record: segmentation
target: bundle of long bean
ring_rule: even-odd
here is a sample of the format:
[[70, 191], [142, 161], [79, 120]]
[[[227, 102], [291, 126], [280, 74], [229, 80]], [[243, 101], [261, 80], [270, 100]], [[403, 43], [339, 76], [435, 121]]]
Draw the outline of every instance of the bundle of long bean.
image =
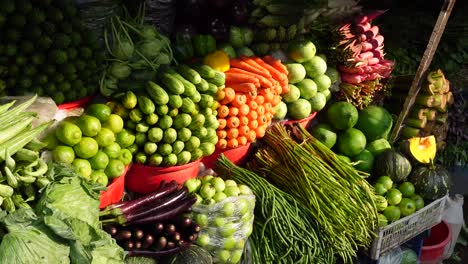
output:
[[276, 123], [265, 135], [266, 146], [257, 152], [255, 169], [265, 174], [266, 179], [284, 191], [292, 195], [306, 207], [310, 210], [314, 218], [323, 232], [321, 238], [333, 247], [333, 251], [345, 262], [351, 262], [356, 253], [357, 247], [368, 247], [373, 237], [377, 222], [377, 212], [374, 201], [374, 195], [371, 185], [365, 181], [360, 173], [349, 164], [341, 160], [330, 150], [309, 134], [303, 127], [296, 126], [291, 129], [293, 133], [289, 134], [285, 126]]
[[279, 189], [260, 176], [249, 170], [237, 166], [222, 155], [216, 165], [216, 170], [220, 176], [231, 178], [237, 182], [248, 185], [256, 196], [255, 215], [253, 230], [250, 240], [252, 244], [252, 256], [255, 263], [335, 263], [334, 253], [329, 250], [330, 246], [320, 239], [322, 235], [317, 224], [313, 218], [311, 212], [302, 206], [294, 197]]

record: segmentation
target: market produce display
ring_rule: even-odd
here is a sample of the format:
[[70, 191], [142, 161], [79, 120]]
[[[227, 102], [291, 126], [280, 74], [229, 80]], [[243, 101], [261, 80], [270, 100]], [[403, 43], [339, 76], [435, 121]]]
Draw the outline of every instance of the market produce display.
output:
[[[346, 261], [351, 259], [355, 252], [354, 247], [369, 245], [373, 237], [373, 232], [377, 224], [377, 211], [375, 203], [375, 196], [369, 183], [361, 177], [364, 176], [350, 164], [340, 159], [330, 150], [316, 139], [302, 127], [297, 125], [289, 132], [280, 124], [276, 124], [266, 134], [265, 139], [266, 147], [260, 149], [256, 154], [255, 164], [253, 169], [263, 173], [266, 178], [278, 187], [295, 197], [302, 205], [310, 210], [322, 233], [321, 238], [333, 249], [334, 253]], [[315, 182], [321, 182], [320, 188], [316, 188]], [[348, 230], [344, 233], [337, 230]]]
[[39, 151], [46, 145], [40, 141], [36, 137], [47, 128], [51, 124], [47, 123], [41, 124], [34, 128], [31, 123], [35, 119], [36, 113], [26, 111], [28, 107], [33, 104], [38, 96], [34, 96], [19, 105], [15, 100], [6, 104], [0, 105], [0, 120], [1, 124], [0, 129], [0, 176], [1, 180], [0, 187], [0, 202], [2, 209], [9, 213], [21, 208], [30, 208], [38, 199], [38, 190], [46, 186], [50, 181], [45, 175], [48, 169], [46, 162], [40, 157]]
[[[287, 93], [283, 95], [282, 100], [283, 104], [278, 107], [279, 111], [276, 115], [277, 119], [283, 119], [287, 117], [294, 120], [298, 120], [308, 117], [311, 113], [320, 111], [325, 107], [326, 103], [331, 97], [331, 93], [329, 89], [332, 84], [336, 79], [332, 80], [327, 74], [334, 69], [328, 70], [326, 60], [323, 56], [316, 54], [316, 46], [310, 41], [296, 41], [290, 44], [288, 50], [288, 58], [294, 62], [286, 64], [288, 72], [288, 79], [289, 83]], [[287, 109], [286, 113], [283, 108]]]
[[338, 65], [342, 82], [337, 97], [341, 100], [350, 102], [360, 109], [369, 105], [372, 101], [376, 92], [382, 91], [384, 84], [381, 80], [389, 77], [395, 62], [384, 59], [383, 43], [384, 37], [379, 32], [379, 27], [376, 25], [372, 26], [371, 22], [382, 13], [380, 12], [375, 12], [363, 16], [357, 17], [354, 22], [343, 25], [338, 31], [341, 36], [339, 44], [336, 48], [336, 56], [339, 64]]
[[258, 138], [263, 137], [267, 128], [270, 124], [275, 113], [275, 108], [281, 101], [281, 94], [287, 92], [287, 76], [288, 72], [285, 66], [279, 61], [270, 56], [262, 58], [254, 57], [242, 57], [230, 60], [230, 68], [225, 72], [226, 78], [226, 88], [219, 91], [216, 95], [216, 100], [218, 100], [220, 105], [217, 112], [219, 126], [217, 130], [218, 141], [217, 146], [219, 149], [234, 148], [254, 142]]
[[185, 186], [197, 197], [197, 202], [193, 206], [190, 215], [201, 227], [201, 231], [195, 243], [209, 251], [213, 256], [214, 263], [239, 263], [243, 254], [245, 245], [253, 229], [255, 198], [250, 188], [242, 184], [238, 184], [234, 181], [229, 179], [225, 181], [219, 177], [214, 177], [210, 175], [206, 175], [199, 178], [191, 179], [185, 182]]
[[47, 142], [47, 148], [52, 151], [52, 158], [55, 162], [72, 165], [80, 175], [105, 186], [115, 178], [119, 177], [124, 173], [125, 167], [131, 163], [132, 159], [132, 153], [128, 148], [135, 142], [135, 135], [123, 128], [123, 121], [120, 116], [111, 113], [111, 108], [105, 104], [93, 104], [86, 108], [85, 113], [78, 117], [69, 117], [59, 122], [56, 126], [44, 140]]
[[224, 89], [224, 74], [205, 65], [192, 68], [186, 65], [180, 65], [176, 67], [167, 67], [159, 71], [157, 79], [150, 81], [136, 91], [121, 92], [115, 96], [118, 101], [112, 112], [122, 117], [125, 128], [135, 135], [135, 144], [131, 147], [136, 163], [154, 166], [170, 166], [186, 164], [212, 154], [215, 150], [215, 144], [219, 141], [215, 131], [219, 127], [216, 115], [217, 104], [212, 97]]
[[79, 99], [93, 94], [97, 91], [99, 80], [97, 76], [105, 57], [104, 53], [97, 41], [97, 36], [86, 30], [81, 21], [74, 1], [67, 0], [63, 1], [37, 1], [33, 3], [27, 0], [16, 1], [10, 0], [4, 0], [0, 9], [0, 33], [2, 37], [0, 41], [0, 81], [0, 93], [14, 95], [35, 94], [49, 96], [58, 104]]

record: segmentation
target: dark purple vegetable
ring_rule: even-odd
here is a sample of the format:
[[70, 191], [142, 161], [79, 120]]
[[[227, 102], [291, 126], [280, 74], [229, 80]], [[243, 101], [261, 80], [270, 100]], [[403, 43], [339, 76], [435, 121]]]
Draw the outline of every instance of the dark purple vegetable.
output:
[[137, 249], [141, 249], [142, 247], [142, 242], [140, 241], [135, 241], [134, 244], [134, 248]]
[[192, 231], [197, 233], [201, 231], [201, 227], [197, 224], [193, 224], [195, 225], [192, 225]]
[[168, 242], [167, 243], [166, 248], [169, 249], [175, 248], [175, 243], [171, 241], [170, 241]]
[[116, 227], [112, 225], [106, 225], [105, 227], [104, 225], [104, 230], [112, 236], [115, 236], [116, 235], [118, 231]]
[[[127, 223], [128, 224], [134, 222], [136, 225], [138, 220], [144, 218], [156, 215], [165, 209], [169, 207], [173, 207], [184, 198], [187, 196], [188, 191], [186, 187], [184, 187], [179, 190], [175, 192], [171, 193], [171, 195], [164, 198], [150, 208], [141, 212], [133, 212], [135, 213], [130, 212], [126, 215], [122, 215], [123, 219], [118, 219], [119, 223], [123, 224]], [[162, 219], [161, 221], [168, 220], [166, 219]]]
[[173, 235], [172, 239], [173, 238], [172, 240], [176, 242], [180, 241], [181, 240], [181, 236], [180, 233], [176, 232], [175, 231]]
[[125, 242], [124, 247], [125, 249], [130, 250], [134, 248], [134, 243], [131, 241], [129, 240]]
[[227, 40], [228, 38], [228, 28], [226, 24], [222, 19], [218, 18], [215, 18], [210, 21], [209, 29], [210, 27], [210, 34], [218, 41], [222, 42]]
[[243, 25], [247, 24], [250, 14], [250, 7], [248, 2], [246, 1], [238, 0], [237, 2], [236, 0], [232, 6], [230, 14], [231, 14], [231, 23], [235, 25]]
[[155, 202], [164, 197], [165, 197], [175, 191], [178, 187], [177, 181], [171, 181], [170, 183], [166, 184], [159, 188], [155, 191], [149, 194], [128, 202], [122, 205], [117, 205], [118, 207], [114, 205], [108, 206], [105, 210], [101, 212], [100, 216], [111, 214], [117, 216], [132, 212], [133, 211], [138, 210]]
[[175, 225], [171, 224], [166, 224], [165, 229], [165, 233], [168, 235], [172, 235], [176, 232], [176, 228]]
[[189, 247], [192, 243], [185, 243], [180, 246], [175, 248], [159, 251], [138, 250], [133, 250], [128, 252], [129, 257], [130, 256], [139, 256], [154, 257], [158, 257], [169, 256], [174, 254]]
[[162, 223], [156, 223], [154, 226], [155, 231], [157, 234], [161, 233], [164, 229], [164, 224]]
[[165, 221], [175, 217], [176, 216], [185, 212], [196, 202], [197, 198], [193, 196], [192, 197], [182, 200], [182, 202], [174, 206], [169, 210], [165, 212], [157, 214], [151, 214], [147, 217], [146, 218], [142, 218], [132, 222], [132, 224], [146, 224], [155, 222], [160, 221]]
[[118, 240], [127, 240], [131, 238], [132, 237], [132, 233], [130, 231], [126, 230], [121, 230], [116, 234], [115, 239]]
[[184, 227], [189, 227], [191, 226], [193, 222], [191, 218], [185, 217], [182, 220], [181, 226], [182, 225]]
[[144, 232], [140, 229], [135, 229], [133, 232], [132, 238], [133, 236], [136, 239], [142, 239], [144, 235]]
[[188, 239], [188, 240], [192, 242], [196, 241], [197, 237], [198, 239], [198, 234], [193, 234], [189, 236]]
[[[186, 242], [182, 239], [178, 241], [177, 242], [177, 246], [182, 246], [184, 243], [188, 243]], [[191, 243], [190, 241], [189, 243]]]
[[145, 236], [143, 240], [142, 248], [145, 249], [146, 249], [153, 245], [154, 241], [154, 237], [150, 234], [149, 234], [145, 235]]
[[168, 243], [166, 238], [164, 237], [160, 237], [158, 240], [156, 247], [159, 250], [166, 248], [166, 247]]

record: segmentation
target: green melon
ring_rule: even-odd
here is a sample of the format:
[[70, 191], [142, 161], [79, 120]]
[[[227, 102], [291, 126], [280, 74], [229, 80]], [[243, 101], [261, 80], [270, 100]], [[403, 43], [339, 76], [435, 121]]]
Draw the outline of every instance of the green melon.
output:
[[379, 106], [372, 105], [365, 108], [359, 112], [359, 117], [355, 127], [360, 130], [364, 133], [368, 141], [373, 141], [380, 138], [387, 138], [391, 130], [393, 122], [391, 114], [385, 109]]

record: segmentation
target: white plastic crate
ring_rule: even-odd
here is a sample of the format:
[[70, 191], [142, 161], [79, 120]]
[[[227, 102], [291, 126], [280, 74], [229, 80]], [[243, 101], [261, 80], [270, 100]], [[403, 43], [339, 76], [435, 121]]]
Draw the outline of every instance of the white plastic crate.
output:
[[370, 251], [370, 255], [371, 259], [376, 260], [384, 253], [402, 244], [424, 231], [429, 229], [441, 222], [443, 212], [444, 212], [445, 205], [448, 195], [436, 200], [422, 208], [413, 214], [405, 217], [391, 224], [377, 230], [377, 237], [373, 240]]

